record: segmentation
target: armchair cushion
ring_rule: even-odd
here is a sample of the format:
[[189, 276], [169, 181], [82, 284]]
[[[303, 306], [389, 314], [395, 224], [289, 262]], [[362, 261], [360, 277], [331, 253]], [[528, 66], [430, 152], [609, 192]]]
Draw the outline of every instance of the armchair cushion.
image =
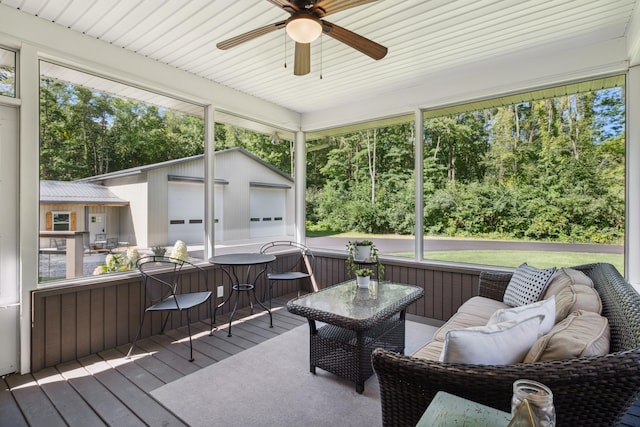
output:
[[555, 267], [547, 269], [538, 269], [523, 263], [516, 270], [510, 280], [505, 291], [503, 302], [508, 305], [515, 307], [536, 302], [540, 300], [548, 285], [551, 278], [556, 271]]

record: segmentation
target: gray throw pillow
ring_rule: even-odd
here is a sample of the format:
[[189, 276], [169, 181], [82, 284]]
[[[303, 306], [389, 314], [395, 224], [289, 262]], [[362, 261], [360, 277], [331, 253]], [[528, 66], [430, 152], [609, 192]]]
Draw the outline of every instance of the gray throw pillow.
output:
[[540, 300], [549, 283], [551, 278], [556, 271], [555, 267], [547, 269], [538, 269], [523, 263], [514, 273], [506, 289], [503, 300], [505, 304], [515, 307], [530, 304]]

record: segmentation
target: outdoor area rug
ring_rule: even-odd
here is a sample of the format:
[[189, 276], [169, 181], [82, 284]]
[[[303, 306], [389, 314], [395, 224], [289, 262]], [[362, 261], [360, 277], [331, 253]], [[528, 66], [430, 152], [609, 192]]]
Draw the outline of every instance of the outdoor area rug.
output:
[[[152, 396], [191, 426], [279, 426], [283, 425], [316, 426], [381, 426], [381, 413], [378, 382], [375, 374], [366, 381], [363, 395], [355, 392], [355, 384], [318, 368], [315, 375], [309, 372], [309, 325], [303, 325], [242, 352], [152, 391]], [[406, 353], [410, 354], [432, 337], [436, 327], [408, 321], [406, 325]]]

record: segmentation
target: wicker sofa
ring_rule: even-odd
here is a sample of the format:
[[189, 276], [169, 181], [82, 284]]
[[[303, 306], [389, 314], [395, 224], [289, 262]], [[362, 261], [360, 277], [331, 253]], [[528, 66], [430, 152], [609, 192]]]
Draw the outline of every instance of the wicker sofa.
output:
[[[512, 393], [512, 383], [519, 378], [533, 379], [548, 385], [554, 394], [558, 426], [614, 426], [640, 396], [640, 296], [611, 264], [600, 263], [573, 267], [590, 276], [602, 301], [602, 315], [608, 318], [611, 333], [610, 351], [607, 355], [549, 362], [523, 363], [502, 366], [457, 364], [445, 363], [402, 355], [382, 349], [376, 349], [371, 357], [380, 386], [383, 426], [414, 426], [438, 391], [442, 390], [508, 412]], [[501, 301], [512, 273], [481, 272], [479, 284], [479, 295]]]

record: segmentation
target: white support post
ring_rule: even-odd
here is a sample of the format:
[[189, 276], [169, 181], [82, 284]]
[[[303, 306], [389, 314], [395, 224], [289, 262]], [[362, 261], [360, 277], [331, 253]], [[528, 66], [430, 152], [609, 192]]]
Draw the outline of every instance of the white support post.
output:
[[640, 263], [636, 261], [640, 258], [640, 148], [640, 65], [630, 68], [627, 75], [626, 88], [626, 133], [627, 137], [626, 146], [626, 212], [625, 253], [625, 277], [636, 289], [640, 291]]
[[20, 316], [20, 371], [23, 374], [31, 371], [31, 291], [37, 289], [38, 277], [38, 269], [34, 267], [33, 261], [38, 259], [39, 233], [38, 217], [39, 213], [39, 67], [38, 50], [31, 45], [23, 44], [19, 53], [19, 95], [21, 102], [20, 115], [19, 156], [19, 190], [19, 259], [20, 263], [19, 278], [21, 295]]
[[215, 173], [214, 169], [215, 161], [215, 137], [214, 129], [215, 125], [214, 114], [214, 107], [210, 105], [205, 108], [205, 119], [204, 123], [205, 129], [204, 139], [205, 177], [205, 197], [204, 258], [208, 259], [214, 256], [215, 240]]
[[295, 187], [295, 241], [301, 243], [305, 244], [306, 236], [306, 149], [306, 139], [303, 131], [296, 132], [295, 149], [295, 169], [294, 173]]
[[424, 141], [423, 141], [424, 127], [423, 112], [419, 109], [415, 111], [414, 125], [415, 131], [414, 141], [415, 147], [415, 163], [414, 167], [415, 173], [415, 253], [415, 259], [421, 262], [424, 258], [424, 177]]

